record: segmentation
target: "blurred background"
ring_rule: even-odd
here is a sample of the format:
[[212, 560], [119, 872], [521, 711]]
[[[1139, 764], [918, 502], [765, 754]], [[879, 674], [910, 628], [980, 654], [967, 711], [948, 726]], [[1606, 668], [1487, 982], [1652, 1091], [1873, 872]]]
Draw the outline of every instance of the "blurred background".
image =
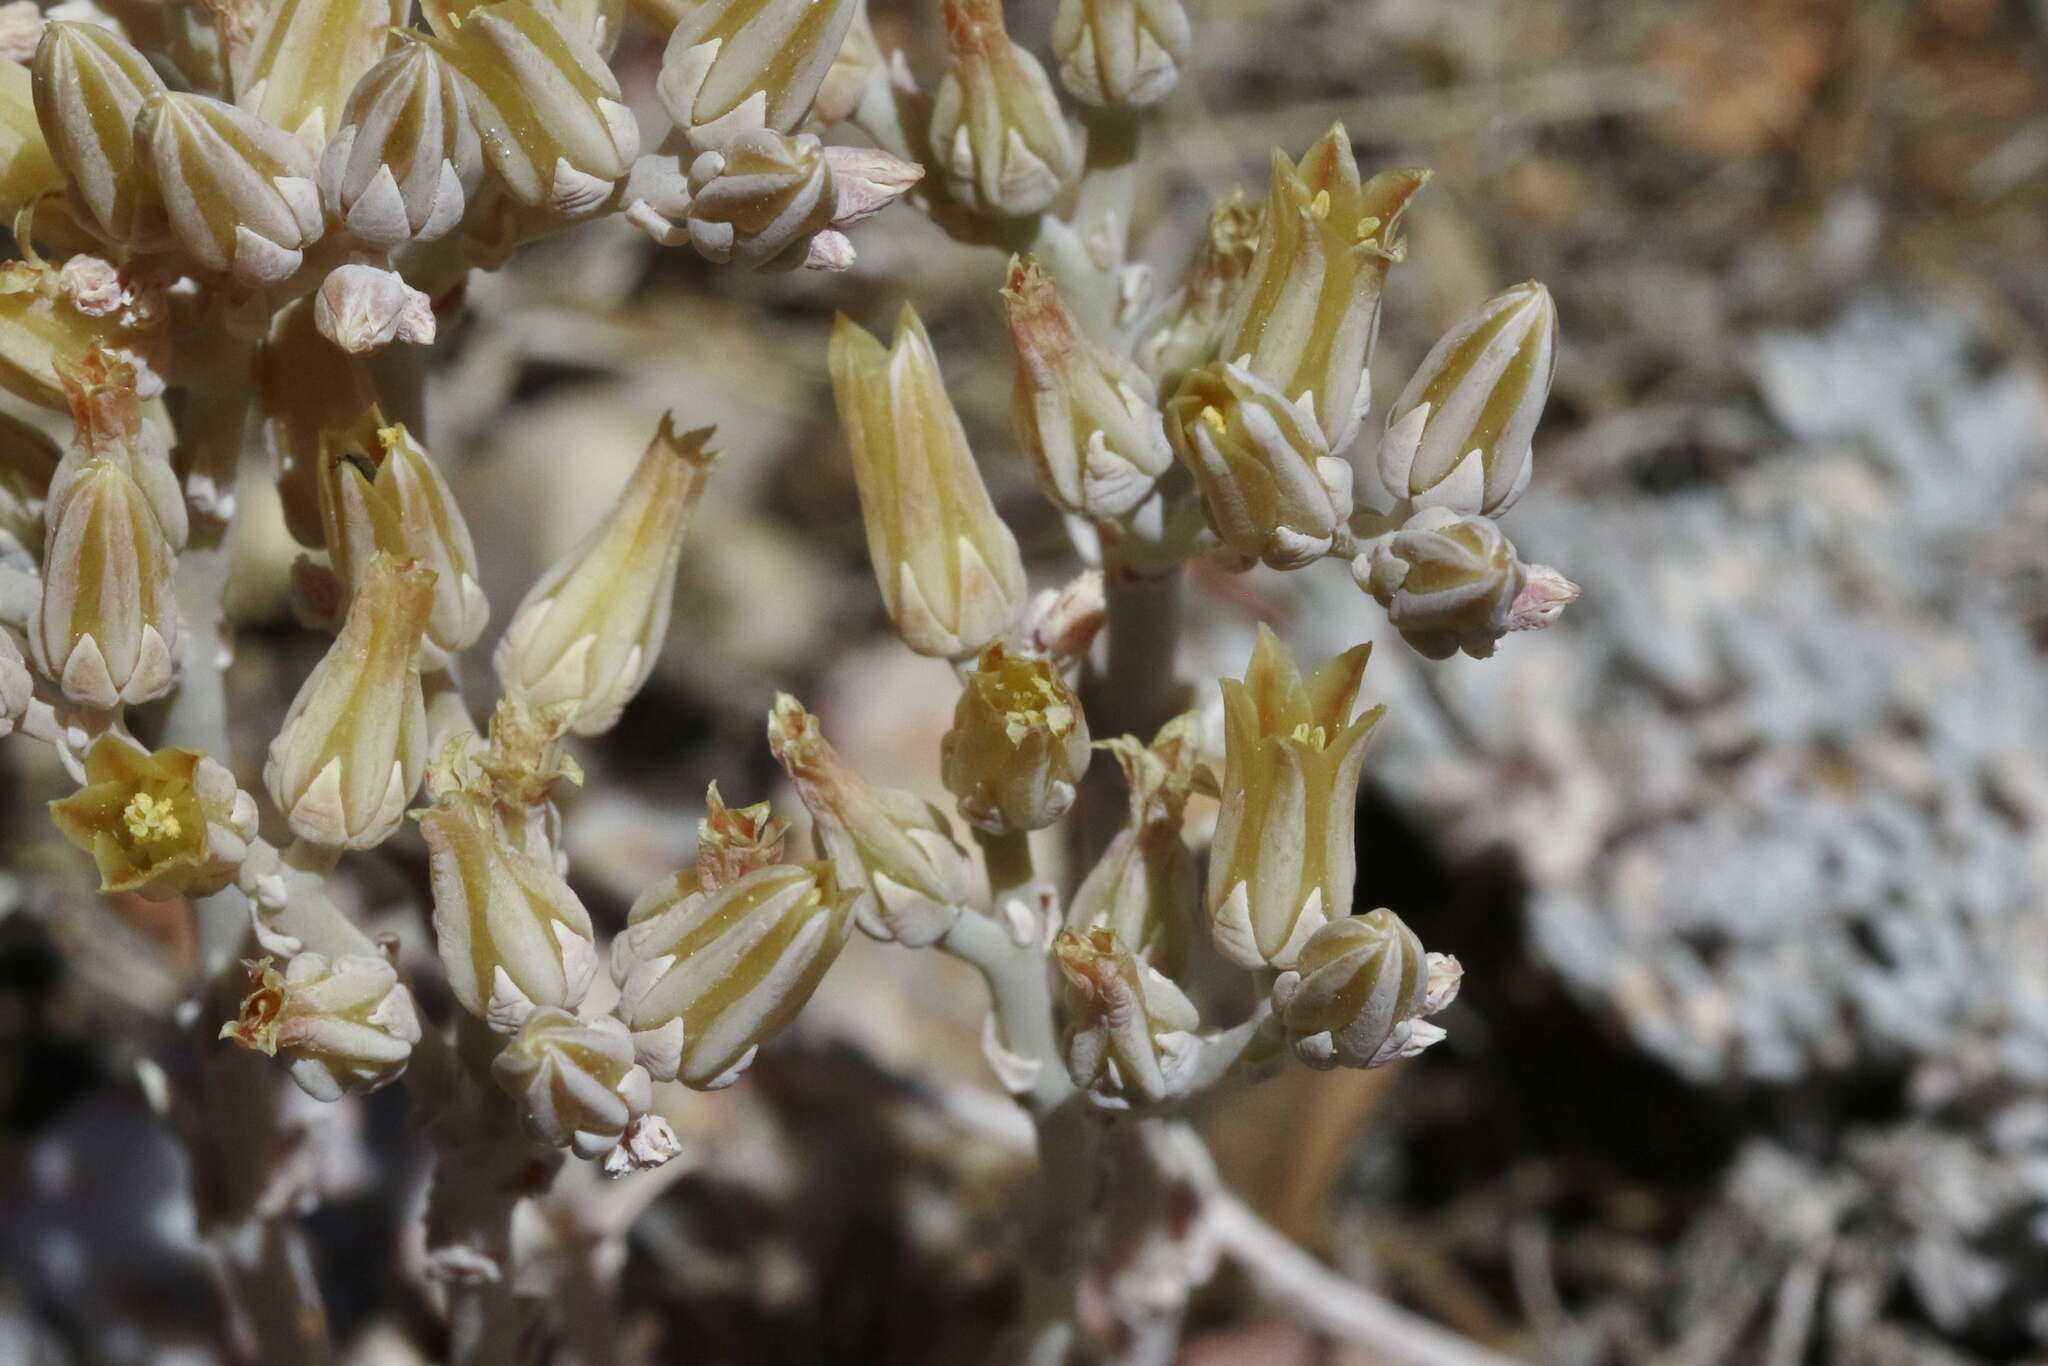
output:
[[[1444, 1045], [1385, 1072], [1286, 1075], [1204, 1117], [1224, 1181], [1274, 1224], [1388, 1299], [1509, 1356], [1555, 1363], [1985, 1363], [2048, 1359], [2048, 371], [2048, 6], [2012, 0], [1191, 0], [1197, 65], [1148, 132], [1138, 240], [1169, 284], [1217, 198], [1342, 119], [1367, 167], [1419, 159], [1438, 174], [1412, 211], [1372, 377], [1382, 409], [1438, 332], [1508, 282], [1540, 277], [1557, 296], [1565, 344], [1531, 490], [1506, 523], [1526, 557], [1558, 565], [1586, 591], [1554, 631], [1509, 639], [1490, 662], [1420, 660], [1335, 565], [1286, 576], [1197, 573], [1185, 676], [1237, 674], [1261, 619], [1310, 656], [1380, 636], [1364, 693], [1388, 704], [1361, 801], [1359, 906], [1389, 905], [1468, 970]], [[742, 802], [776, 792], [760, 722], [775, 688], [802, 694], [870, 777], [934, 794], [953, 680], [894, 644], [874, 590], [823, 363], [834, 310], [881, 328], [907, 297], [925, 316], [988, 479], [1042, 586], [1077, 566], [1011, 435], [999, 259], [898, 210], [855, 231], [859, 265], [840, 278], [718, 271], [608, 224], [541, 245], [470, 288], [470, 322], [444, 331], [429, 433], [474, 527], [496, 621], [606, 507], [664, 408], [719, 429], [726, 456], [686, 550], [677, 621], [655, 682], [599, 745], [565, 811], [578, 889], [612, 926], [641, 886], [688, 861], [707, 780]], [[1029, 1178], [979, 1051], [980, 984], [957, 964], [855, 940], [794, 1033], [728, 1092], [663, 1099], [691, 1158], [619, 1187], [573, 1177], [537, 1236], [591, 1286], [567, 1338], [587, 1361], [981, 1362], [1014, 1303], [1002, 1233]], [[149, 1100], [193, 1078], [193, 1045], [175, 1011], [194, 965], [188, 908], [94, 895], [91, 871], [41, 816], [62, 778], [23, 742], [0, 751], [0, 1363], [235, 1360], [195, 1238], [215, 1173], [193, 1172]], [[439, 1342], [412, 1243], [424, 1162], [397, 1086], [362, 1103], [289, 1106], [290, 1183], [344, 1358], [365, 1364], [431, 1360]], [[232, 687], [244, 785], [321, 641], [291, 622], [289, 538], [260, 504], [242, 546]], [[1192, 1307], [1183, 1359], [1194, 1364], [1390, 1360], [1318, 1338], [1223, 1276]], [[352, 863], [342, 886], [365, 918], [423, 953], [424, 851], [411, 833]], [[930, 78], [937, 36], [922, 1], [873, 0], [875, 27]], [[626, 89], [649, 112], [659, 42], [635, 32], [618, 55]], [[1010, 0], [1012, 31], [1043, 53], [1050, 0]]]

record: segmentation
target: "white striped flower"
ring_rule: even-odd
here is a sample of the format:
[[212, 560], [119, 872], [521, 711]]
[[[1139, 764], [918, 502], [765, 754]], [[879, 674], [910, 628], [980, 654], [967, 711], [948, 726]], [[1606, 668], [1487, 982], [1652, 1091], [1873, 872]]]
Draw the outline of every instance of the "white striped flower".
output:
[[808, 1000], [843, 947], [852, 927], [856, 889], [842, 889], [829, 862], [764, 866], [716, 889], [702, 889], [693, 874], [678, 874], [648, 890], [636, 901], [612, 951], [612, 971], [622, 990], [617, 1013], [633, 1033], [640, 1060], [659, 1079], [676, 1079], [701, 1090], [728, 1085], [752, 1060], [759, 1046], [787, 1027]]

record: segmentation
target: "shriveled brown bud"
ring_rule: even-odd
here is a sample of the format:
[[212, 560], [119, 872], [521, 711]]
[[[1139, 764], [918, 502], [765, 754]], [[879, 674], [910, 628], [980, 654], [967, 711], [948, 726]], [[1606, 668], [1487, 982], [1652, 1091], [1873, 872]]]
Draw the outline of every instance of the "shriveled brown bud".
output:
[[1199, 1016], [1185, 993], [1170, 979], [1138, 958], [1108, 930], [1096, 930], [1084, 936], [1062, 931], [1053, 944], [1053, 958], [1069, 988], [1071, 1019], [1067, 1033], [1067, 1065], [1074, 1081], [1098, 1107], [1126, 1110], [1134, 1103], [1153, 1103], [1184, 1094], [1197, 1053]]
[[789, 822], [774, 815], [768, 801], [739, 808], [728, 807], [714, 781], [707, 791], [707, 813], [698, 823], [698, 841], [694, 873], [696, 886], [708, 892], [736, 881], [757, 869], [782, 862], [784, 844]]
[[1103, 742], [1124, 771], [1129, 793], [1128, 820], [1074, 894], [1067, 911], [1066, 929], [1080, 935], [1106, 929], [1145, 961], [1172, 977], [1185, 967], [1197, 921], [1193, 914], [1201, 896], [1195, 857], [1180, 833], [1185, 805], [1192, 790], [1198, 754], [1199, 717], [1191, 713], [1167, 722], [1148, 746], [1130, 735]]

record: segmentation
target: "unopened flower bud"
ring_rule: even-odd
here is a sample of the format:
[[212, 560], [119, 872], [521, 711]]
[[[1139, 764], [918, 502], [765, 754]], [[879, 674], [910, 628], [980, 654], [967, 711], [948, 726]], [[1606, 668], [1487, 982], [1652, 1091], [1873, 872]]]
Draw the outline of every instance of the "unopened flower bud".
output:
[[1191, 55], [1192, 32], [1181, 0], [1062, 0], [1053, 23], [1052, 44], [1064, 86], [1078, 99], [1095, 106], [1137, 108], [1155, 104], [1168, 94]]
[[652, 1104], [652, 1081], [646, 1069], [635, 1062], [633, 1044], [625, 1026], [609, 1016], [581, 1020], [566, 1010], [549, 1007], [532, 1011], [514, 1037], [492, 1062], [492, 1075], [518, 1105], [523, 1126], [534, 1140], [550, 1146], [570, 1148], [583, 1159], [601, 1159], [618, 1145], [633, 1121], [646, 1113]]
[[11, 734], [28, 710], [33, 698], [33, 680], [23, 656], [10, 633], [0, 628], [0, 740]]
[[74, 202], [108, 241], [146, 249], [161, 244], [166, 237], [161, 200], [140, 165], [133, 124], [146, 99], [165, 87], [144, 56], [110, 28], [83, 21], [52, 21], [46, 25], [33, 62], [34, 103], [49, 149], [70, 184]]
[[95, 742], [85, 759], [86, 784], [71, 796], [51, 803], [52, 820], [68, 840], [92, 856], [100, 872], [102, 892], [134, 892], [152, 899], [207, 896], [231, 882], [258, 830], [254, 798], [238, 789], [231, 773], [210, 757], [191, 750], [167, 747], [151, 752], [122, 737], [108, 733]]
[[665, 49], [657, 91], [676, 129], [696, 151], [718, 149], [740, 135], [763, 129], [782, 134], [794, 133], [808, 112], [860, 6], [857, 0], [706, 0], [675, 25]]
[[812, 817], [818, 839], [842, 886], [863, 890], [855, 912], [861, 928], [874, 937], [920, 948], [937, 940], [950, 928], [971, 894], [971, 862], [950, 834], [946, 818], [935, 807], [907, 792], [873, 787], [847, 764], [822, 735], [817, 720], [794, 697], [778, 693], [767, 725], [771, 750], [792, 781]]
[[840, 952], [852, 928], [856, 889], [841, 889], [828, 862], [765, 866], [715, 890], [698, 889], [694, 876], [679, 874], [656, 885], [634, 902], [626, 928], [613, 942], [612, 972], [622, 991], [616, 1014], [633, 1033], [640, 1060], [659, 1079], [676, 1079], [701, 1090], [728, 1085], [752, 1060], [757, 1049], [793, 1021]]
[[263, 12], [248, 43], [233, 53], [233, 87], [240, 107], [293, 136], [315, 153], [325, 145], [359, 79], [387, 52], [392, 30], [406, 23], [410, 5], [399, 0], [275, 0]]
[[1353, 562], [1353, 573], [1360, 586], [1377, 598], [1407, 642], [1426, 658], [1443, 659], [1461, 650], [1475, 658], [1487, 658], [1508, 629], [1511, 611], [1524, 582], [1524, 572], [1512, 546], [1491, 519], [1461, 515], [1442, 507], [1422, 510], [1400, 529], [1379, 538]]
[[324, 231], [312, 155], [296, 138], [225, 102], [201, 95], [158, 91], [147, 98], [134, 126], [138, 152], [163, 205], [175, 240], [184, 253], [205, 270], [228, 273], [242, 286], [257, 288], [281, 283], [299, 268], [305, 247], [317, 241]]
[[1159, 383], [1159, 392], [1173, 393], [1188, 373], [1217, 359], [1224, 328], [1242, 282], [1254, 258], [1264, 219], [1264, 206], [1237, 189], [1213, 208], [1207, 231], [1189, 263], [1178, 290], [1138, 342], [1134, 352], [1137, 362]]
[[280, 974], [267, 958], [249, 965], [255, 989], [243, 1002], [238, 1018], [223, 1026], [219, 1036], [270, 1056], [284, 1049], [293, 1081], [314, 1099], [329, 1102], [382, 1087], [402, 1074], [422, 1034], [414, 999], [388, 960], [372, 953], [331, 958], [311, 951], [294, 954]]
[[1364, 379], [1376, 336], [1385, 276], [1404, 251], [1399, 225], [1407, 204], [1428, 180], [1428, 172], [1417, 169], [1388, 170], [1361, 184], [1348, 136], [1339, 124], [1311, 147], [1298, 165], [1276, 150], [1259, 246], [1227, 323], [1221, 353], [1226, 360], [1250, 356], [1250, 368], [1291, 400], [1307, 399], [1331, 451], [1342, 454], [1355, 438], [1371, 395]]
[[1304, 680], [1292, 655], [1263, 624], [1245, 679], [1222, 682], [1226, 732], [1225, 769], [1205, 900], [1215, 941], [1223, 954], [1247, 968], [1291, 968], [1307, 939], [1326, 922], [1349, 914], [1355, 874], [1354, 815], [1365, 744], [1385, 709], [1376, 706], [1354, 719], [1350, 715], [1370, 651], [1362, 644], [1322, 664]]
[[812, 135], [790, 136], [763, 129], [736, 136], [720, 148], [700, 153], [689, 170], [692, 195], [687, 222], [691, 242], [711, 262], [736, 261], [756, 269], [787, 270], [804, 264], [813, 238], [830, 226], [835, 204], [832, 175], [821, 145]]
[[1074, 802], [1075, 786], [1089, 764], [1089, 735], [1078, 699], [1054, 662], [1041, 658], [1013, 655], [997, 642], [983, 652], [975, 668], [965, 674], [953, 724], [941, 746], [945, 786], [959, 798], [961, 814], [976, 828], [995, 835], [1042, 829], [1058, 820]]
[[610, 68], [584, 38], [568, 30], [548, 0], [501, 0], [467, 12], [448, 32], [431, 39], [470, 84], [470, 102], [488, 163], [519, 202], [568, 218], [581, 218], [600, 209], [632, 166], [639, 149], [639, 131]]
[[1005, 29], [1001, 0], [944, 0], [943, 11], [951, 63], [935, 94], [931, 115], [931, 146], [949, 193], [972, 213], [1024, 217], [1044, 210], [1079, 168], [1079, 153], [1051, 85], [1037, 59], [1011, 40]]
[[1085, 935], [1063, 932], [1053, 942], [1053, 958], [1070, 988], [1070, 1022], [1067, 1040], [1067, 1064], [1074, 1081], [1099, 1107], [1116, 1109], [1163, 1100], [1182, 1094], [1198, 1049], [1199, 1015], [1177, 984], [1138, 958], [1107, 929]]
[[513, 1032], [536, 1007], [576, 1008], [588, 990], [597, 966], [591, 921], [580, 900], [557, 871], [547, 848], [527, 852], [505, 838], [487, 801], [456, 792], [416, 814], [429, 854], [437, 947], [453, 994], [465, 1009], [500, 1032]]
[[1301, 950], [1297, 965], [1276, 978], [1272, 992], [1275, 1014], [1288, 1035], [1291, 1050], [1306, 1064], [1323, 1071], [1338, 1066], [1370, 1068], [1415, 1055], [1442, 1038], [1445, 1031], [1423, 1018], [1444, 1008], [1455, 998], [1462, 969], [1455, 958], [1425, 952], [1415, 933], [1393, 912], [1384, 908], [1331, 921], [1311, 936]]
[[1173, 454], [1162, 427], [1153, 382], [1132, 363], [1087, 337], [1036, 260], [1013, 258], [1002, 295], [1019, 367], [1013, 408], [1020, 439], [1031, 456], [1040, 487], [1063, 511], [1099, 521], [1127, 514], [1150, 495], [1159, 477], [1173, 466]]
[[463, 93], [461, 80], [444, 55], [426, 42], [409, 40], [366, 72], [349, 96], [340, 127], [325, 149], [317, 174], [328, 216], [370, 245], [389, 249], [408, 242], [437, 240], [460, 223], [482, 176], [481, 143]]
[[349, 355], [366, 355], [394, 343], [433, 344], [437, 330], [434, 310], [427, 294], [408, 285], [397, 272], [353, 262], [336, 268], [326, 276], [314, 299], [314, 321], [319, 333]]
[[694, 873], [696, 887], [709, 892], [730, 884], [756, 870], [781, 862], [789, 822], [774, 815], [768, 801], [739, 808], [728, 807], [714, 781], [707, 791], [707, 814], [699, 821]]
[[834, 326], [829, 364], [841, 421], [851, 449], [871, 560], [883, 601], [900, 636], [917, 653], [952, 659], [970, 658], [1007, 632], [1025, 603], [1026, 581], [1015, 539], [993, 507], [944, 384], [928, 336], [913, 309], [904, 306], [889, 348], [842, 315]]
[[1548, 397], [1555, 368], [1557, 324], [1552, 297], [1541, 283], [1527, 282], [1499, 294], [1437, 341], [1389, 412], [1387, 430], [1361, 484], [1361, 500], [1376, 513], [1400, 520], [1410, 509], [1441, 507], [1456, 513], [1494, 515], [1506, 510], [1525, 490], [1532, 471], [1532, 436]]
[[185, 506], [154, 429], [141, 422], [130, 368], [96, 350], [64, 375], [72, 396], [77, 437], [52, 478], [46, 509], [41, 595], [29, 622], [30, 651], [37, 668], [78, 705], [106, 710], [159, 697], [171, 687], [176, 671], [180, 623], [173, 582], [175, 551], [186, 535]]
[[478, 639], [488, 619], [488, 604], [481, 589], [473, 541], [450, 490], [433, 461], [402, 424], [385, 425], [375, 408], [349, 429], [327, 433], [322, 456], [320, 498], [327, 550], [345, 595], [354, 596], [379, 551], [433, 570], [433, 604], [419, 652], [423, 667], [440, 668]]
[[1199, 904], [1201, 893], [1195, 858], [1181, 834], [1183, 812], [1193, 784], [1198, 752], [1198, 718], [1190, 713], [1167, 722], [1149, 746], [1128, 735], [1104, 742], [1123, 769], [1129, 790], [1129, 818], [1075, 892], [1067, 910], [1066, 929], [1080, 936], [1106, 929], [1146, 962], [1172, 977], [1184, 968], [1195, 924], [1190, 910]]
[[1328, 553], [1351, 512], [1351, 466], [1330, 453], [1310, 403], [1289, 401], [1276, 387], [1240, 363], [1218, 361], [1188, 376], [1165, 410], [1165, 427], [1174, 450], [1195, 479], [1208, 522], [1233, 556], [1246, 565], [1260, 560], [1277, 569], [1301, 568]]
[[713, 428], [676, 433], [672, 415], [666, 416], [621, 495], [605, 519], [569, 555], [546, 572], [522, 601], [495, 652], [495, 669], [508, 692], [535, 707], [567, 702], [578, 704], [571, 729], [582, 736], [608, 731], [652, 672], [667, 633], [683, 537], [718, 453], [709, 448]]
[[434, 606], [434, 574], [430, 567], [374, 555], [360, 578], [338, 636], [301, 687], [269, 752], [263, 776], [272, 800], [287, 816], [294, 835], [322, 846], [355, 849], [373, 848], [395, 831], [424, 773], [428, 733], [418, 663], [421, 637]]
[[161, 289], [130, 279], [107, 260], [76, 255], [60, 266], [23, 261], [0, 264], [0, 386], [36, 404], [60, 410], [68, 405], [61, 371], [97, 348], [134, 366], [136, 387], [143, 397], [156, 396], [164, 386], [156, 369], [166, 341], [169, 316]]

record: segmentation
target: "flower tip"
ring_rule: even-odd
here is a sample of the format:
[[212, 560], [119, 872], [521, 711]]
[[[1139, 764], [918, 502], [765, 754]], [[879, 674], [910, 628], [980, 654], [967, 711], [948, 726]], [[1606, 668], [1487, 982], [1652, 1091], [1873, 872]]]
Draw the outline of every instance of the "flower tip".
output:
[[709, 445], [716, 432], [715, 424], [678, 433], [675, 414], [672, 410], [663, 414], [655, 440], [682, 461], [696, 468], [710, 468], [722, 453]]

